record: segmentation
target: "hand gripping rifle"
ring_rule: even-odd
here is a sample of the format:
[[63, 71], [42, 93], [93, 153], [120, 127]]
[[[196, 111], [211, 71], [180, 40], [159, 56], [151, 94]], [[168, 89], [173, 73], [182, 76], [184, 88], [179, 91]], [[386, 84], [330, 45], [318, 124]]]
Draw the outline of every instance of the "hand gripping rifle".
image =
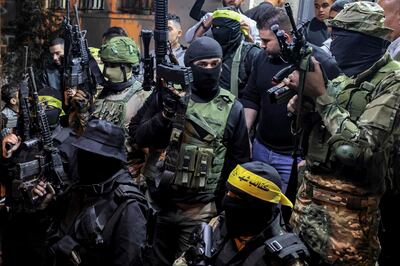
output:
[[[166, 61], [168, 43], [167, 45], [168, 37], [167, 20], [168, 0], [155, 0], [155, 28], [154, 35], [155, 43], [156, 61], [157, 65], [156, 70], [156, 88], [160, 93], [159, 95], [166, 93], [170, 93], [173, 97], [177, 97], [178, 105], [174, 116], [172, 119], [172, 131], [169, 144], [166, 149], [166, 156], [163, 167], [163, 171], [160, 177], [156, 179], [156, 186], [159, 186], [161, 181], [166, 184], [174, 179], [178, 164], [178, 159], [185, 123], [186, 111], [191, 95], [191, 88], [193, 79], [191, 69], [187, 67], [183, 67], [169, 63]], [[176, 87], [180, 87], [184, 93], [184, 96], [178, 96], [171, 91], [176, 89]], [[159, 97], [160, 104], [162, 101]]]
[[[276, 74], [274, 78], [276, 82], [280, 82], [292, 72], [297, 69], [300, 73], [299, 82], [299, 87], [297, 91], [298, 98], [297, 101], [297, 110], [300, 110], [303, 103], [303, 94], [305, 83], [306, 73], [313, 70], [314, 67], [311, 58], [312, 49], [307, 43], [302, 33], [296, 26], [291, 8], [289, 3], [285, 3], [285, 9], [291, 23], [292, 27], [293, 42], [288, 43], [284, 35], [284, 31], [279, 29], [279, 25], [273, 25], [271, 28], [277, 37], [281, 50], [281, 55], [283, 59], [291, 64]], [[294, 136], [294, 150], [292, 154], [293, 160], [290, 179], [286, 193], [287, 197], [294, 203], [297, 191], [297, 159], [299, 154], [303, 157], [303, 152], [301, 148], [301, 142], [302, 129], [301, 125], [302, 121], [302, 116], [300, 111], [298, 111], [294, 123], [294, 129], [292, 133]], [[283, 103], [295, 95], [297, 92], [284, 86], [276, 86], [268, 90], [268, 93], [272, 102]], [[290, 208], [282, 208], [283, 216], [287, 225], [291, 214]]]

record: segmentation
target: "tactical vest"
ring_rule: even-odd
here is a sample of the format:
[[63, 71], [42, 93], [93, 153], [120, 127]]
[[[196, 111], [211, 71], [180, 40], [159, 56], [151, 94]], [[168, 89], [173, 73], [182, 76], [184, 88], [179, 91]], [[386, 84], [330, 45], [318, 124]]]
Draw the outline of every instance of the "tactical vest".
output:
[[101, 99], [97, 99], [95, 103], [95, 109], [92, 115], [93, 116], [99, 119], [105, 120], [109, 122], [113, 123], [121, 127], [125, 130], [124, 122], [125, 122], [127, 108], [127, 104], [134, 95], [138, 92], [142, 90], [141, 84], [138, 82], [134, 82], [133, 85], [123, 91], [126, 95], [121, 99], [116, 100], [107, 98], [108, 97]]
[[99, 262], [92, 265], [104, 265], [104, 254], [108, 254], [106, 249], [111, 244], [112, 236], [115, 228], [123, 212], [128, 205], [133, 202], [138, 202], [141, 209], [148, 219], [151, 214], [151, 210], [144, 195], [134, 186], [128, 173], [121, 171], [113, 184], [113, 189], [108, 193], [102, 194], [98, 196], [98, 200], [92, 205], [86, 208], [74, 218], [70, 219], [69, 224], [64, 228], [56, 230], [54, 234], [50, 236], [50, 253], [55, 260], [62, 265], [67, 265], [66, 261], [71, 261], [77, 265], [82, 261], [84, 265], [88, 265], [88, 261]]
[[[214, 192], [220, 179], [220, 175], [225, 160], [226, 148], [223, 143], [223, 137], [230, 112], [234, 102], [235, 97], [228, 91], [221, 88], [219, 93], [214, 99], [207, 103], [196, 103], [190, 99], [186, 113], [186, 123], [179, 155], [178, 164], [175, 176], [169, 182], [171, 188], [176, 190], [184, 187], [186, 192], [193, 193], [201, 192], [210, 193]], [[153, 152], [149, 156], [144, 169], [144, 176], [153, 183], [161, 173], [162, 169], [157, 167], [160, 153]]]
[[[380, 121], [380, 127], [389, 130], [393, 123], [394, 118], [386, 112], [374, 112], [374, 109], [369, 106], [370, 111], [365, 112], [367, 105], [384, 89], [389, 85], [396, 81], [396, 75], [398, 75], [399, 64], [394, 61], [388, 61], [388, 55], [381, 59], [383, 67], [376, 69], [371, 69], [359, 75], [355, 78], [350, 78], [343, 75], [333, 80], [330, 89], [334, 89], [337, 104], [348, 111], [350, 116], [350, 120], [354, 122], [359, 121], [360, 117], [371, 118], [375, 121]], [[309, 146], [307, 154], [307, 160], [310, 164], [311, 168], [314, 167], [328, 171], [337, 170], [335, 166], [331, 163], [335, 161], [335, 152], [328, 143], [332, 136], [325, 127], [322, 121], [318, 126], [314, 126], [309, 138]], [[344, 131], [341, 133], [345, 135], [352, 133]], [[375, 101], [374, 104], [379, 107], [379, 103]], [[391, 106], [388, 108], [396, 108], [396, 106]], [[345, 137], [350, 138], [351, 134]]]
[[309, 252], [307, 248], [297, 235], [293, 233], [287, 233], [282, 227], [280, 223], [280, 214], [258, 235], [247, 241], [245, 246], [239, 251], [234, 248], [228, 247], [234, 245], [232, 239], [228, 234], [225, 225], [225, 217], [222, 215], [218, 217], [218, 221], [213, 225], [212, 254], [211, 260], [214, 265], [263, 265], [267, 266], [271, 265], [302, 265], [309, 256]]
[[237, 98], [240, 90], [243, 89], [247, 82], [248, 78], [245, 67], [246, 63], [246, 60], [249, 60], [248, 55], [250, 51], [254, 48], [259, 49], [259, 47], [255, 44], [250, 43], [242, 41], [240, 45], [234, 53], [229, 54], [227, 58], [224, 58], [223, 62], [224, 66], [223, 69], [230, 69], [230, 77], [224, 78], [225, 82], [225, 86], [229, 86], [225, 89], [229, 89], [232, 94]]
[[230, 90], [233, 95], [237, 97], [238, 97], [239, 93], [239, 84], [244, 84], [247, 82], [248, 76], [246, 72], [245, 65], [245, 60], [247, 59], [247, 55], [252, 48], [257, 47], [257, 45], [249, 43], [243, 41], [240, 45], [235, 54], [233, 58], [231, 70], [230, 85]]

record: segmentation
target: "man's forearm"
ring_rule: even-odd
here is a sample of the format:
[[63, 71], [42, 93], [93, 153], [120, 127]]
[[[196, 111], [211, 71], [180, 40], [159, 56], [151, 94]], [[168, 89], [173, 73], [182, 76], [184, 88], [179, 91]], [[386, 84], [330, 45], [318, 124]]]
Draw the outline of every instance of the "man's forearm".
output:
[[248, 131], [250, 131], [253, 125], [258, 113], [258, 111], [250, 108], [244, 108], [246, 124]]

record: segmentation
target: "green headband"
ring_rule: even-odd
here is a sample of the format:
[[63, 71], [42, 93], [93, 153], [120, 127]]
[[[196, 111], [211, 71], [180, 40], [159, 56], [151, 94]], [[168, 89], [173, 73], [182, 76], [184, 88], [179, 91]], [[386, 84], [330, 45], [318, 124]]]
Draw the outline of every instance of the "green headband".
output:
[[220, 9], [222, 10], [217, 10], [213, 12], [213, 16], [212, 14], [213, 19], [220, 18], [226, 18], [240, 22], [241, 21], [241, 17], [239, 13], [231, 10]]

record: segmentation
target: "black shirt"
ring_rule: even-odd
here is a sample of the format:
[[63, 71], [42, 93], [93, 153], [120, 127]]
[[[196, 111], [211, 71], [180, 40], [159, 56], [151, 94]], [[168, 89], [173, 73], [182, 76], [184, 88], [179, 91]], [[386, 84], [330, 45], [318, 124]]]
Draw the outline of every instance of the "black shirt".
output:
[[[162, 116], [162, 100], [159, 92], [155, 90], [147, 99], [143, 106], [132, 120], [129, 126], [129, 132], [132, 142], [142, 148], [161, 149], [165, 149], [168, 145], [171, 134], [172, 128], [171, 122]], [[250, 153], [248, 135], [242, 104], [235, 100], [229, 115], [222, 141], [227, 148], [224, 166], [221, 172], [221, 185], [227, 178], [236, 165], [250, 161]], [[173, 202], [182, 202], [189, 203], [200, 202], [207, 203], [214, 199], [213, 195], [203, 196], [199, 199], [199, 195], [176, 195], [170, 195]]]
[[328, 29], [325, 23], [321, 21], [314, 17], [310, 22], [306, 28], [304, 34], [305, 38], [308, 42], [320, 47], [322, 46], [324, 41], [328, 39], [330, 35], [328, 31]]
[[272, 104], [268, 96], [267, 90], [273, 87], [272, 80], [273, 75], [288, 65], [278, 58], [276, 59], [270, 60], [265, 52], [259, 54], [253, 66], [253, 70], [250, 76], [241, 101], [245, 108], [253, 109], [259, 112], [259, 120], [256, 132], [256, 138], [264, 145], [277, 152], [288, 153], [293, 150], [293, 138], [290, 130], [291, 118], [288, 118], [287, 103], [279, 104]]

